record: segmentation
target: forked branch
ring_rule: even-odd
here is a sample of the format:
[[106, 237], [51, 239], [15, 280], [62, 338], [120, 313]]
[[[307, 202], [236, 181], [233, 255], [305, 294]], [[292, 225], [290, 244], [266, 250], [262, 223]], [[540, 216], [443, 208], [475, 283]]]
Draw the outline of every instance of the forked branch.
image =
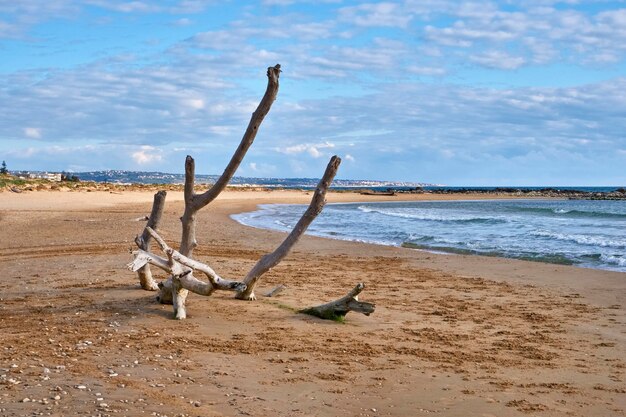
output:
[[194, 190], [195, 180], [195, 160], [190, 156], [186, 156], [185, 169], [185, 183], [184, 187], [185, 211], [181, 219], [183, 224], [183, 231], [181, 241], [180, 252], [186, 256], [192, 256], [193, 249], [197, 246], [195, 235], [195, 213], [210, 203], [223, 191], [232, 178], [257, 135], [260, 126], [276, 98], [279, 89], [280, 63], [267, 69], [268, 82], [264, 95], [252, 116], [238, 147], [231, 158], [223, 173], [210, 189], [201, 194], [195, 194]]
[[[152, 212], [145, 230], [135, 239], [140, 250], [133, 252], [135, 259], [127, 266], [134, 271], [139, 271], [142, 288], [154, 290], [156, 286], [150, 274], [149, 264], [170, 272], [170, 279], [159, 283], [160, 295], [156, 298], [163, 303], [172, 302], [177, 319], [186, 318], [185, 303], [188, 291], [207, 296], [212, 294], [216, 289], [236, 291], [238, 299], [255, 300], [254, 289], [262, 275], [278, 264], [290, 251], [324, 207], [326, 193], [342, 160], [336, 156], [332, 157], [316, 189], [309, 206], [289, 235], [273, 252], [262, 257], [249, 272], [242, 282], [228, 280], [221, 277], [209, 266], [193, 259], [193, 251], [196, 246], [196, 215], [198, 211], [213, 201], [225, 188], [232, 178], [257, 135], [259, 127], [270, 110], [278, 92], [280, 72], [280, 64], [267, 69], [268, 81], [266, 91], [257, 108], [252, 115], [246, 130], [236, 150], [221, 176], [211, 188], [200, 194], [195, 194], [195, 160], [188, 155], [185, 162], [185, 173], [184, 196], [185, 208], [182, 218], [182, 233], [179, 251], [170, 247], [155, 230], [158, 225], [164, 207], [165, 191], [159, 192], [155, 197]], [[373, 304], [358, 302], [357, 297], [364, 284], [360, 284], [352, 292], [345, 297], [332, 303], [307, 309], [313, 311], [320, 309], [322, 317], [327, 309], [332, 309], [333, 315], [342, 317], [349, 311], [358, 311], [369, 315], [374, 309]], [[149, 238], [154, 238], [167, 257], [155, 255], [149, 252]], [[199, 271], [207, 276], [208, 282], [201, 281], [193, 276], [194, 271]]]
[[[201, 194], [195, 194], [194, 188], [195, 184], [195, 161], [191, 156], [187, 156], [185, 163], [185, 180], [184, 189], [185, 209], [181, 218], [182, 226], [182, 233], [179, 253], [190, 258], [193, 256], [193, 250], [197, 246], [196, 233], [196, 213], [211, 202], [221, 193], [232, 178], [254, 140], [261, 124], [268, 113], [277, 95], [279, 87], [280, 64], [267, 68], [268, 83], [264, 95], [255, 111], [252, 115], [247, 128], [236, 151], [220, 177], [210, 189]], [[171, 278], [159, 285], [160, 293], [157, 299], [163, 303], [174, 302], [172, 291], [173, 287]], [[181, 291], [181, 298], [186, 297], [186, 291], [183, 287]]]
[[[146, 228], [147, 232], [152, 236], [159, 245], [165, 254], [168, 256], [170, 265], [181, 264], [189, 268], [178, 273], [170, 266], [169, 272], [179, 275], [184, 288], [201, 295], [209, 295], [216, 289], [222, 290], [239, 291], [245, 289], [245, 285], [241, 282], [228, 280], [223, 278], [216, 273], [212, 268], [205, 264], [187, 257], [172, 248], [151, 228]], [[197, 270], [205, 274], [210, 282], [207, 283], [203, 282], [188, 274], [191, 270]], [[159, 258], [159, 266], [163, 264]]]
[[[329, 162], [323, 175], [315, 191], [309, 206], [292, 231], [276, 250], [262, 257], [246, 276], [243, 282], [231, 281], [222, 278], [211, 268], [207, 265], [192, 259], [173, 249], [150, 227], [146, 227], [145, 232], [157, 242], [169, 259], [165, 259], [142, 250], [135, 252], [135, 261], [129, 264], [129, 268], [136, 270], [150, 263], [171, 273], [171, 278], [160, 284], [161, 295], [169, 295], [177, 318], [185, 318], [185, 301], [188, 290], [201, 295], [209, 295], [216, 289], [236, 291], [239, 299], [251, 300], [255, 299], [254, 288], [261, 276], [279, 263], [290, 251], [324, 207], [326, 194], [342, 160], [334, 155]], [[193, 277], [193, 269], [203, 272], [209, 280], [208, 284]], [[182, 265], [189, 269], [181, 269], [178, 265]]]

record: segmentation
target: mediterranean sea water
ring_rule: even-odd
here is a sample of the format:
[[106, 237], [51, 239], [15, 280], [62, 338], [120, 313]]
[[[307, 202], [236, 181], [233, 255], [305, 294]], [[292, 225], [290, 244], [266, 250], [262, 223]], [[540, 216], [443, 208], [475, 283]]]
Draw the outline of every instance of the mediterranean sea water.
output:
[[[405, 247], [423, 250], [459, 254], [475, 254], [528, 260], [626, 272], [626, 201], [586, 200], [482, 200], [475, 201], [382, 202], [376, 203], [329, 204], [308, 229], [308, 233], [323, 237]], [[307, 207], [303, 205], [261, 205], [258, 211], [233, 215], [234, 219], [245, 225], [261, 228], [290, 231]]]

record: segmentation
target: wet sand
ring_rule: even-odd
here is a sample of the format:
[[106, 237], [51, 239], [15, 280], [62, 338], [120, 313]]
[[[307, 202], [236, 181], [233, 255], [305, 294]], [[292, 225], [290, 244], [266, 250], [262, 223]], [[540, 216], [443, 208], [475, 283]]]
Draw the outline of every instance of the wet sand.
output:
[[[0, 416], [50, 415], [261, 416], [469, 416], [626, 416], [626, 319], [626, 274], [564, 266], [474, 256], [440, 255], [408, 249], [304, 237], [291, 254], [261, 280], [257, 295], [283, 283], [288, 288], [276, 297], [249, 302], [234, 300], [229, 292], [217, 292], [213, 297], [189, 296], [187, 321], [173, 321], [171, 307], [155, 303], [154, 294], [140, 289], [135, 275], [126, 269], [135, 236], [144, 225], [136, 219], [150, 212], [152, 192], [37, 192], [16, 194], [0, 194]], [[255, 209], [256, 204], [275, 202], [309, 203], [310, 193], [294, 191], [228, 191], [199, 214], [196, 257], [227, 278], [241, 278], [262, 255], [274, 249], [286, 235], [242, 226], [230, 219], [228, 214]], [[339, 298], [359, 282], [367, 284], [360, 298], [377, 304], [376, 312], [368, 317], [350, 312], [344, 325], [295, 313], [297, 309]], [[179, 238], [182, 193], [169, 192], [161, 233], [173, 246]], [[333, 192], [329, 202], [440, 198], [418, 195], [386, 197]], [[474, 198], [467, 195], [446, 198]]]

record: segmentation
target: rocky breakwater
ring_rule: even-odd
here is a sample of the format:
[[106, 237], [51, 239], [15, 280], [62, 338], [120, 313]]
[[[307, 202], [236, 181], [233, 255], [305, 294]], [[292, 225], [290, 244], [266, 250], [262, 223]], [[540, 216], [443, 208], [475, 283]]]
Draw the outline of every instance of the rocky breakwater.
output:
[[498, 197], [542, 198], [578, 199], [595, 200], [626, 200], [626, 189], [622, 188], [618, 188], [612, 191], [589, 191], [573, 189], [545, 188], [512, 188], [508, 187], [490, 188], [447, 188], [443, 187], [439, 189], [415, 189], [402, 191], [398, 190], [397, 193], [407, 193], [452, 194], [483, 195]]

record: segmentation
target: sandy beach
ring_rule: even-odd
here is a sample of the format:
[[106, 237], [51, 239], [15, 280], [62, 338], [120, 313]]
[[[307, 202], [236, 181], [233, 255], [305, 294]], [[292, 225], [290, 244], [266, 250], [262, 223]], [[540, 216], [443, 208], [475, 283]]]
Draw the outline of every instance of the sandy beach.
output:
[[[155, 303], [155, 293], [140, 290], [136, 275], [126, 269], [135, 236], [145, 224], [137, 219], [149, 213], [153, 192], [2, 192], [0, 200], [0, 416], [423, 416], [626, 416], [626, 273], [476, 256], [448, 255], [305, 236], [281, 264], [264, 276], [256, 293], [261, 294], [282, 283], [288, 287], [279, 296], [248, 302], [233, 299], [232, 293], [218, 292], [211, 297], [190, 295], [187, 321], [172, 320], [172, 307]], [[285, 234], [245, 227], [230, 219], [229, 214], [252, 210], [262, 203], [308, 203], [311, 193], [296, 191], [228, 191], [199, 213], [197, 259], [206, 262], [225, 278], [242, 278], [255, 262], [281, 242]], [[343, 325], [299, 314], [295, 310], [339, 298], [360, 281], [367, 285], [360, 298], [376, 304], [376, 312], [368, 317], [350, 312]], [[175, 247], [179, 237], [183, 193], [169, 192], [160, 234]], [[397, 200], [401, 197], [364, 196], [352, 193], [330, 193], [329, 202]], [[405, 195], [402, 199], [456, 199], [460, 196]]]

